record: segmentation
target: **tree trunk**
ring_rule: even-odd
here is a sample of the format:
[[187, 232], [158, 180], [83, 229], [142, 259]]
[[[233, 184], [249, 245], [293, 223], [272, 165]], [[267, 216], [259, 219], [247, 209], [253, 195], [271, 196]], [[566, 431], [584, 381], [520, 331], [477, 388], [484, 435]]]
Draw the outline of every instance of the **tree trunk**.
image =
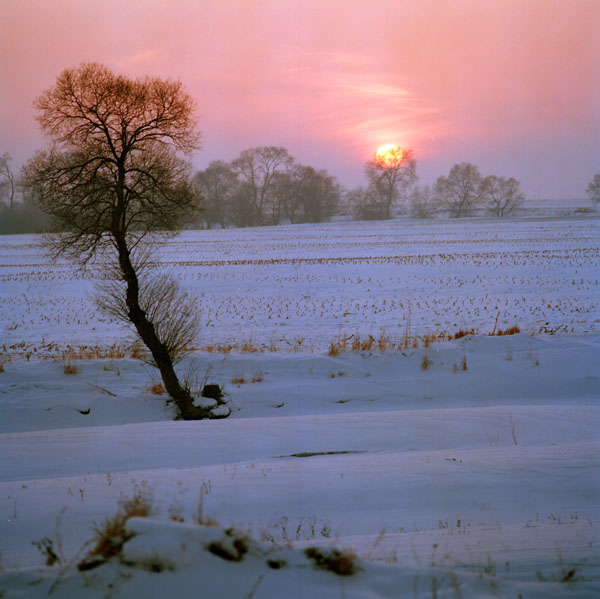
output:
[[185, 420], [197, 420], [211, 417], [208, 410], [193, 405], [193, 398], [187, 389], [182, 386], [175, 371], [172, 359], [165, 345], [160, 340], [157, 334], [153, 323], [148, 319], [139, 302], [139, 282], [136, 271], [131, 262], [129, 250], [125, 239], [121, 236], [115, 236], [117, 244], [121, 274], [126, 284], [126, 302], [128, 309], [128, 316], [140, 337], [150, 352], [159, 371], [166, 390], [177, 406], [180, 416]]

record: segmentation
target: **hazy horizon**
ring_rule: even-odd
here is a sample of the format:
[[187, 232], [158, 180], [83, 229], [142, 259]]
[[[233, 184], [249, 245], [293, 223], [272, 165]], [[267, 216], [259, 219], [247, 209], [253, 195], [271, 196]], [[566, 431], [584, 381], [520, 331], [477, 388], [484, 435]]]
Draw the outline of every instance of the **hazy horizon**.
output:
[[179, 0], [166, 4], [138, 0], [90, 2], [25, 0], [0, 5], [0, 79], [3, 91], [0, 101], [0, 152], [10, 152], [17, 167], [44, 143], [34, 118], [32, 100], [55, 81], [58, 73], [83, 61], [96, 61], [131, 76], [153, 75], [180, 79], [197, 101], [204, 148], [194, 156], [194, 167], [203, 168], [216, 159], [231, 160], [249, 146], [282, 145], [300, 162], [326, 169], [348, 188], [364, 183], [363, 165], [381, 144], [394, 143], [415, 149], [420, 184], [431, 184], [459, 161], [477, 164], [482, 173], [519, 178], [527, 198], [581, 198], [599, 165], [600, 145], [600, 3], [591, 0], [551, 1], [405, 2], [380, 3], [337, 1], [198, 2]]

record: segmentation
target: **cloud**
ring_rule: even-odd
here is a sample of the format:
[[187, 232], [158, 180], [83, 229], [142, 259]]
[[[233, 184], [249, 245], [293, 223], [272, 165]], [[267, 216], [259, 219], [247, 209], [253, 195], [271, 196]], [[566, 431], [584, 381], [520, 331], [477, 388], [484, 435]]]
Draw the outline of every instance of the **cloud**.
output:
[[336, 54], [311, 52], [292, 56], [296, 63], [293, 67], [286, 65], [281, 68], [278, 74], [284, 105], [301, 104], [303, 125], [312, 136], [342, 140], [345, 148], [353, 152], [369, 153], [380, 144], [393, 142], [412, 146], [431, 136], [433, 131], [438, 136], [447, 135], [453, 128], [449, 118], [444, 115], [444, 107], [428, 98], [418, 95], [382, 71], [363, 54], [340, 53]]

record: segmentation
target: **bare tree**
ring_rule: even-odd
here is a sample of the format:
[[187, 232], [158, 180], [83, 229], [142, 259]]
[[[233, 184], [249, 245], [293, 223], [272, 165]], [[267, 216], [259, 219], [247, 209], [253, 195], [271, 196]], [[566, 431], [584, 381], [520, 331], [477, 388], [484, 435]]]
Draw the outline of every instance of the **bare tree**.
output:
[[410, 214], [415, 218], [425, 219], [434, 217], [438, 209], [438, 203], [432, 189], [428, 186], [416, 187], [411, 194], [409, 199], [410, 205]]
[[377, 203], [371, 189], [360, 186], [346, 191], [345, 198], [345, 203], [350, 210], [353, 216], [357, 220], [375, 220], [379, 219], [380, 206]]
[[9, 153], [3, 153], [0, 157], [0, 184], [1, 198], [8, 197], [8, 206], [11, 211], [13, 211], [16, 192], [16, 183], [15, 178], [9, 163], [12, 159]]
[[341, 193], [341, 188], [334, 178], [324, 170], [317, 170], [312, 167], [294, 163], [286, 172], [277, 173], [274, 179], [273, 194], [277, 196], [279, 203], [291, 223], [310, 222], [322, 222], [334, 214], [340, 201]]
[[503, 177], [493, 175], [486, 177], [483, 183], [485, 190], [485, 198], [488, 208], [488, 212], [498, 217], [503, 217], [512, 214], [521, 207], [525, 200], [525, 196], [520, 190], [520, 184], [516, 179], [512, 178], [507, 179]]
[[240, 227], [254, 226], [256, 224], [256, 212], [254, 206], [254, 190], [251, 184], [246, 181], [239, 181], [239, 184], [235, 190], [232, 198], [231, 207], [231, 217], [235, 226]]
[[266, 206], [268, 199], [272, 198], [269, 193], [275, 174], [292, 163], [292, 159], [284, 147], [264, 146], [245, 150], [231, 163], [233, 168], [238, 174], [244, 183], [244, 194], [238, 197], [238, 207], [245, 203], [243, 212], [247, 215], [247, 220], [244, 225], [251, 226], [264, 224]]
[[597, 209], [598, 206], [600, 206], [600, 172], [594, 175], [592, 180], [586, 189], [587, 194], [595, 208]]
[[478, 167], [470, 163], [463, 162], [452, 167], [448, 177], [438, 177], [435, 186], [435, 193], [441, 203], [449, 212], [451, 217], [461, 217], [472, 216], [475, 207], [482, 203], [486, 194], [486, 186], [484, 180], [481, 176]]
[[292, 164], [286, 171], [276, 173], [273, 179], [272, 193], [277, 196], [280, 205], [286, 217], [289, 219], [290, 223], [295, 224], [302, 221], [302, 198], [304, 178], [305, 174], [302, 166], [297, 164]]
[[376, 192], [371, 186], [367, 187], [360, 186], [346, 192], [345, 201], [350, 208], [353, 215], [356, 220], [380, 220], [384, 218], [382, 211], [382, 205], [379, 197]]
[[407, 191], [417, 181], [416, 168], [416, 163], [413, 150], [396, 147], [387, 150], [384, 156], [377, 155], [365, 164], [365, 173], [369, 182], [371, 207], [377, 209], [375, 218], [390, 219], [392, 215], [392, 207]]
[[207, 223], [219, 223], [224, 229], [231, 218], [230, 214], [233, 208], [233, 202], [236, 194], [239, 190], [239, 183], [236, 174], [230, 165], [221, 160], [217, 160], [210, 163], [206, 169], [197, 173], [194, 177], [194, 183], [204, 200], [204, 218]]
[[331, 217], [336, 211], [341, 199], [342, 189], [334, 177], [330, 175], [324, 170], [316, 170], [311, 167], [303, 167], [305, 175], [304, 180], [303, 205], [304, 221], [314, 223], [321, 222]]
[[99, 252], [113, 257], [120, 284], [115, 290], [118, 307], [132, 324], [160, 372], [165, 388], [185, 420], [211, 417], [210, 412], [194, 405], [193, 395], [180, 382], [174, 367], [173, 342], [165, 334], [161, 319], [176, 317], [169, 307], [180, 307], [170, 287], [159, 280], [154, 282], [140, 281], [140, 265], [144, 264], [143, 246], [152, 230], [172, 230], [198, 211], [199, 197], [190, 180], [190, 164], [185, 158], [198, 147], [200, 138], [194, 118], [194, 103], [180, 82], [149, 77], [132, 79], [114, 73], [104, 66], [96, 63], [83, 63], [79, 67], [63, 71], [52, 86], [36, 99], [37, 118], [43, 132], [53, 143], [48, 149], [38, 152], [23, 169], [26, 186], [39, 190], [39, 206], [65, 226], [68, 232], [53, 238], [52, 250], [56, 254], [66, 254], [84, 265]]

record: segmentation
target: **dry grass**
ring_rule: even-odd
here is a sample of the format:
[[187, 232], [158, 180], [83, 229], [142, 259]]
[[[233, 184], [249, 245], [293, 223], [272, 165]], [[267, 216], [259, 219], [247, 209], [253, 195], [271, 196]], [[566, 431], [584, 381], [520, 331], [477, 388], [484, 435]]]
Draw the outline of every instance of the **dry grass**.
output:
[[504, 330], [500, 329], [494, 332], [489, 334], [491, 336], [499, 336], [512, 335], [517, 334], [521, 332], [521, 330], [519, 326], [515, 324], [515, 325], [509, 328]]
[[336, 341], [332, 340], [329, 345], [328, 355], [331, 357], [335, 357], [339, 355], [341, 352], [340, 346], [339, 345]]
[[341, 377], [345, 376], [345, 372], [343, 371], [338, 371], [337, 373], [333, 373], [333, 372], [329, 374], [329, 378], [333, 379], [337, 377]]
[[470, 329], [462, 329], [462, 328], [458, 330], [460, 331], [455, 332], [453, 336], [449, 336], [447, 340], [452, 340], [452, 339], [456, 340], [464, 337], [470, 335], [475, 335], [477, 334], [476, 330], [472, 328]]
[[166, 391], [162, 383], [163, 382], [151, 382], [146, 385], [142, 390], [144, 394], [162, 395], [166, 393]]
[[76, 365], [72, 363], [70, 361], [66, 363], [65, 363], [63, 367], [63, 374], [70, 376], [76, 375], [80, 372], [80, 368]]
[[101, 527], [94, 526], [95, 535], [93, 547], [78, 564], [78, 570], [83, 571], [92, 569], [101, 565], [111, 558], [117, 556], [121, 553], [124, 544], [134, 536], [126, 530], [126, 522], [133, 517], [149, 517], [153, 512], [151, 494], [137, 491], [131, 499], [122, 499], [119, 503], [119, 511], [111, 518], [107, 518]]
[[[358, 332], [347, 336], [342, 330], [335, 339], [330, 341], [327, 354], [331, 357], [335, 357], [343, 353], [354, 351], [378, 351], [382, 353], [390, 351], [401, 351], [421, 347], [428, 348], [434, 343], [457, 340], [469, 335], [478, 335], [476, 329], [460, 329], [451, 335], [445, 331], [427, 333], [423, 335], [410, 335], [410, 323], [408, 323], [404, 334], [400, 337], [393, 336], [383, 328], [376, 337], [371, 333], [366, 337], [362, 337]], [[516, 325], [505, 331], [500, 330], [493, 335], [506, 335], [521, 331]]]
[[444, 333], [434, 334], [436, 333], [427, 333], [424, 335], [419, 337], [420, 342], [424, 348], [427, 348], [434, 343], [446, 339], [446, 334]]
[[350, 351], [373, 351], [377, 350], [382, 353], [399, 347], [399, 343], [390, 336], [385, 329], [381, 329], [378, 338], [369, 333], [366, 337], [362, 337], [358, 332], [348, 336], [341, 332], [336, 339], [332, 340], [329, 344], [328, 355], [334, 357]]
[[[84, 345], [72, 346], [68, 345], [63, 349], [58, 351], [58, 359], [63, 360], [70, 360], [85, 361], [105, 359], [123, 359], [132, 356], [133, 349], [116, 344], [108, 346]], [[44, 348], [48, 351], [53, 350], [52, 343]], [[38, 353], [42, 357], [46, 357], [43, 351], [36, 352], [34, 347], [34, 353]], [[47, 357], [56, 357], [48, 355]]]
[[424, 370], [428, 370], [430, 366], [433, 362], [429, 357], [427, 352], [426, 351], [423, 355], [421, 363], [421, 369]]
[[[327, 354], [332, 358], [344, 353], [354, 351], [387, 353], [423, 347], [428, 348], [434, 343], [460, 339], [468, 335], [478, 335], [477, 328], [462, 328], [452, 334], [445, 330], [414, 335], [409, 311], [403, 332], [393, 334], [383, 327], [378, 333], [369, 332], [367, 335], [357, 332], [350, 334], [343, 330], [327, 345]], [[69, 345], [61, 346], [51, 341], [43, 341], [41, 345], [35, 345], [24, 342], [7, 346], [1, 346], [0, 358], [4, 363], [18, 357], [43, 359], [51, 359], [64, 362], [79, 362], [95, 360], [111, 360], [132, 359], [143, 360], [147, 358], [147, 350], [139, 343], [124, 345], [117, 343], [108, 346], [94, 345]], [[290, 341], [284, 337], [277, 339], [270, 337], [267, 342], [259, 342], [252, 336], [246, 339], [209, 342], [185, 349], [190, 352], [201, 352], [226, 355], [233, 353], [247, 354], [315, 352], [321, 349], [307, 342], [303, 336], [297, 336]], [[523, 331], [517, 324], [506, 329], [495, 329], [487, 335], [494, 336], [512, 335]]]
[[241, 353], [262, 353], [260, 348], [257, 346], [252, 337], [250, 337], [247, 341], [243, 342], [240, 349]]

